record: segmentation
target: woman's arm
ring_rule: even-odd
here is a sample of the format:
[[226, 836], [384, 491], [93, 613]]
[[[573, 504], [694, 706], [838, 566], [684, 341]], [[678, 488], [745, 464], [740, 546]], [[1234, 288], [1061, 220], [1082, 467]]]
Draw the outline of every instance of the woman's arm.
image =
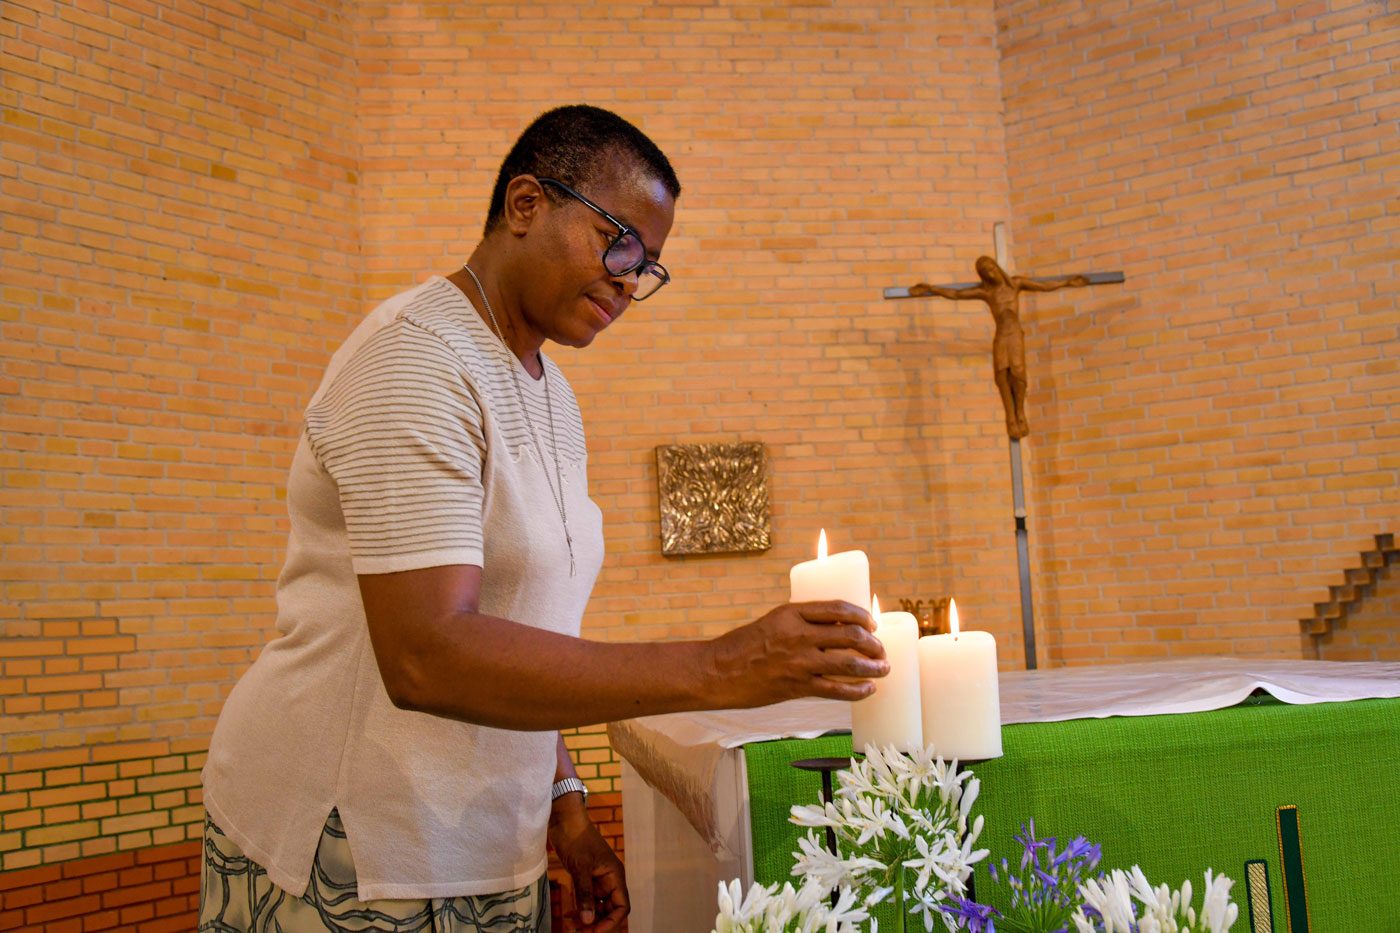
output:
[[[709, 641], [645, 643], [604, 643], [566, 636], [478, 613], [481, 569], [468, 564], [358, 577], [376, 662], [391, 700], [399, 707], [494, 727], [521, 730], [559, 729], [684, 710], [753, 707], [808, 695], [855, 701], [875, 691], [869, 678], [882, 677], [889, 669], [868, 612], [842, 602], [781, 605], [757, 620]], [[828, 679], [832, 675], [861, 678], [853, 683]]]

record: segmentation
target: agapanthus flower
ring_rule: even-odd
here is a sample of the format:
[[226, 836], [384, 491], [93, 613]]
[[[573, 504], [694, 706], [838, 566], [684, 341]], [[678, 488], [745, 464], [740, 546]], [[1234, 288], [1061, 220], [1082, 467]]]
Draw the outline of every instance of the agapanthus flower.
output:
[[[893, 747], [866, 747], [865, 757], [837, 774], [836, 799], [828, 804], [792, 807], [790, 821], [814, 830], [831, 828], [837, 842], [838, 854], [826, 850], [815, 831], [799, 842], [794, 873], [816, 888], [834, 889], [841, 884], [861, 893], [859, 904], [867, 910], [891, 898], [899, 902], [899, 912], [923, 913], [928, 930], [946, 892], [962, 893], [973, 863], [987, 854], [973, 846], [982, 828], [981, 819], [971, 820], [970, 810], [977, 797], [978, 783], [973, 775], [941, 760], [931, 748], [920, 750], [907, 757]], [[942, 918], [951, 931], [954, 926], [952, 918]]]
[[952, 897], [949, 904], [942, 908], [945, 913], [960, 921], [972, 933], [996, 933], [995, 918], [1000, 915], [998, 911], [989, 905], [984, 905], [959, 897]]
[[858, 933], [858, 923], [869, 919], [869, 914], [859, 901], [857, 893], [849, 888], [840, 888], [835, 905], [828, 904], [824, 893], [815, 885], [807, 884], [795, 890], [789, 882], [779, 889], [777, 885], [764, 886], [756, 882], [742, 898], [737, 880], [727, 885], [719, 884], [718, 904], [719, 910], [712, 933]]
[[1072, 917], [1077, 933], [1226, 933], [1238, 917], [1238, 907], [1230, 901], [1229, 893], [1234, 882], [1224, 876], [1217, 876], [1208, 870], [1205, 874], [1206, 888], [1199, 916], [1192, 905], [1192, 886], [1188, 880], [1175, 892], [1166, 884], [1152, 886], [1138, 865], [1128, 871], [1114, 870], [1105, 876], [1087, 881], [1080, 888], [1084, 906]]

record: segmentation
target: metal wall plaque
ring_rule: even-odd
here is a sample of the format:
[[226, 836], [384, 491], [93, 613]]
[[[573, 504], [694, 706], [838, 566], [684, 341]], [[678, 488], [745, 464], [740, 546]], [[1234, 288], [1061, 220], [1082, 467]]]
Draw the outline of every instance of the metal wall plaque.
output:
[[656, 447], [658, 474], [662, 553], [669, 555], [765, 551], [771, 546], [769, 505], [766, 484], [766, 454], [761, 443], [668, 445]]

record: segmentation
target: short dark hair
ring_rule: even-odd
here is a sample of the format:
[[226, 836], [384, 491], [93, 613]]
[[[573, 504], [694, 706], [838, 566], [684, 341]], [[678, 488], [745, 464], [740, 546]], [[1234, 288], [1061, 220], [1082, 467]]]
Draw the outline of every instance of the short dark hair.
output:
[[[503, 217], [506, 189], [511, 180], [522, 175], [552, 178], [579, 189], [586, 189], [605, 167], [616, 162], [619, 156], [631, 159], [664, 185], [673, 199], [679, 196], [681, 188], [670, 162], [655, 143], [628, 121], [610, 111], [587, 105], [568, 105], [551, 110], [536, 118], [523, 132], [503, 161], [493, 190], [484, 230], [487, 235]], [[546, 185], [546, 195], [555, 200], [562, 196]]]

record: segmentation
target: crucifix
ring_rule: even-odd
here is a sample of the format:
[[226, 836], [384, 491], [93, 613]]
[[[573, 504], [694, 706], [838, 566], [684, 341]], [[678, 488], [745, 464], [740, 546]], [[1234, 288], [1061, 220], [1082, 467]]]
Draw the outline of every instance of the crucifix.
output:
[[1024, 334], [1019, 317], [1018, 297], [1021, 291], [1047, 292], [1066, 287], [1082, 287], [1099, 284], [1121, 283], [1125, 280], [1122, 271], [1080, 274], [1052, 278], [1013, 276], [1006, 272], [1005, 224], [997, 223], [994, 228], [995, 257], [981, 256], [975, 264], [980, 281], [947, 285], [917, 284], [907, 288], [885, 288], [884, 299], [936, 297], [954, 300], [980, 300], [987, 305], [995, 321], [993, 344], [993, 366], [996, 384], [1001, 395], [1010, 445], [1010, 458], [1026, 669], [1037, 669], [1034, 621], [1030, 582], [1027, 518], [1022, 477], [1020, 442], [1030, 431], [1024, 408], [1028, 382], [1025, 361]]

